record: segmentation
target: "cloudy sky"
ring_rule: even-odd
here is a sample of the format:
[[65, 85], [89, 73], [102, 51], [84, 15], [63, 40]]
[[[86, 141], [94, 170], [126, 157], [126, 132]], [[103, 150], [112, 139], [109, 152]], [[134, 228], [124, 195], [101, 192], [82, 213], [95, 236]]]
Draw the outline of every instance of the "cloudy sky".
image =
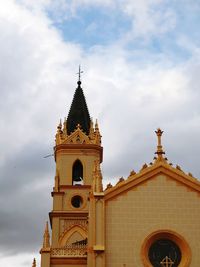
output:
[[138, 1], [126, 0], [0, 0], [1, 5], [0, 12], [0, 128], [1, 134], [0, 147], [0, 266], [8, 267], [13, 266], [18, 267], [31, 266], [33, 257], [40, 261], [39, 250], [41, 246], [44, 227], [52, 204], [50, 193], [53, 187], [55, 164], [52, 157], [44, 159], [46, 155], [52, 154], [56, 129], [59, 119], [67, 116], [77, 81], [78, 64], [81, 64], [83, 71], [82, 84], [87, 101], [91, 117], [98, 118], [101, 133], [103, 137], [104, 157], [102, 168], [105, 185], [110, 181], [114, 183], [122, 176], [127, 177], [131, 169], [138, 171], [144, 163], [148, 163], [153, 159], [156, 146], [155, 128], [161, 127], [164, 131], [163, 144], [168, 158], [172, 163], [180, 165], [184, 171], [193, 173], [195, 177], [200, 177], [199, 159], [200, 141], [200, 15], [200, 0], [142, 0]]

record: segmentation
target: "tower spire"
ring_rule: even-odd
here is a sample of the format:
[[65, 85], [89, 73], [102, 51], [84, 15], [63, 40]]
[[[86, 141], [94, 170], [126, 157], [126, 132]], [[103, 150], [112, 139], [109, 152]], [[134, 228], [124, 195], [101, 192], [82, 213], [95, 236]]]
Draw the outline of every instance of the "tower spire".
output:
[[81, 77], [81, 73], [84, 73], [81, 70], [80, 65], [79, 67], [79, 71], [77, 74], [79, 75], [79, 79], [77, 83], [78, 85], [78, 87], [76, 89], [72, 102], [68, 115], [67, 122], [67, 134], [69, 135], [75, 130], [76, 130], [77, 125], [80, 124], [82, 130], [88, 135], [89, 135], [90, 125], [90, 117], [85, 98], [83, 91], [81, 87], [81, 80], [80, 82]]

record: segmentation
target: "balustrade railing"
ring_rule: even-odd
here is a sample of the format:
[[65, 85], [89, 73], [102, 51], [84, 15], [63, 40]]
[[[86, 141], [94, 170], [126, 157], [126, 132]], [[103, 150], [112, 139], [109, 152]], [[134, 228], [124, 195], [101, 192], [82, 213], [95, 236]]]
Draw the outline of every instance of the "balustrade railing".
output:
[[51, 251], [51, 256], [58, 257], [64, 257], [62, 256], [69, 257], [87, 257], [87, 246], [84, 244], [79, 244], [77, 245], [70, 245], [60, 248], [52, 248]]

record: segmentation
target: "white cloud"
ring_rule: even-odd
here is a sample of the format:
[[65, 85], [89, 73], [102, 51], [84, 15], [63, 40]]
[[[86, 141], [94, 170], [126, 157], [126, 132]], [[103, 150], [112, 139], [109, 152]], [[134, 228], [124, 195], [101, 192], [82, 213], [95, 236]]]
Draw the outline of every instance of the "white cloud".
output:
[[123, 12], [132, 20], [132, 30], [127, 33], [126, 41], [130, 41], [136, 38], [143, 38], [148, 41], [150, 37], [158, 36], [167, 32], [171, 30], [175, 27], [176, 23], [176, 15], [173, 9], [166, 7], [164, 1], [160, 0], [151, 0], [135, 1], [127, 0], [124, 2], [119, 1], [118, 4]]
[[[37, 115], [44, 113], [47, 110], [48, 106], [52, 106], [54, 100], [59, 101], [64, 91], [64, 79], [67, 87], [67, 76], [71, 72], [70, 68], [80, 57], [81, 51], [79, 47], [72, 44], [64, 44], [61, 38], [54, 28], [50, 27], [50, 21], [44, 16], [40, 17], [34, 15], [31, 11], [21, 8], [13, 2], [7, 0], [7, 4], [1, 8], [0, 15], [1, 19], [0, 22], [1, 40], [0, 55], [2, 64], [0, 69], [1, 89], [1, 113], [4, 118], [0, 123], [1, 132], [4, 137], [2, 144], [3, 149], [9, 153], [11, 152], [8, 147], [16, 148], [29, 141], [34, 137], [40, 137], [47, 135], [42, 131], [45, 121], [50, 119], [47, 117], [42, 118]], [[33, 125], [37, 125], [39, 129], [36, 133], [32, 129]], [[57, 92], [57, 86], [61, 87], [59, 95]], [[66, 72], [66, 79], [60, 78]], [[9, 136], [12, 130], [14, 135]], [[52, 108], [51, 112], [53, 117], [54, 113]], [[9, 10], [14, 10], [11, 14]], [[59, 78], [59, 86], [57, 83]], [[8, 126], [12, 126], [12, 129]]]
[[[52, 4], [53, 1], [51, 0], [36, 0], [38, 1], [30, 0], [16, 0], [15, 2], [20, 5], [26, 7], [27, 9], [36, 10], [42, 10], [47, 7], [51, 4]], [[63, 0], [62, 2], [64, 2]]]

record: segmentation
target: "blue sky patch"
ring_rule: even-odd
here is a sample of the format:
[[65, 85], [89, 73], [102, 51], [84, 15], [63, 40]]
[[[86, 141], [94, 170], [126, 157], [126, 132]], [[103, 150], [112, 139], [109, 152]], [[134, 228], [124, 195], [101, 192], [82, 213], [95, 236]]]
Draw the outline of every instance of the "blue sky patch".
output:
[[86, 49], [98, 45], [108, 45], [111, 43], [116, 41], [122, 37], [124, 33], [129, 31], [131, 28], [131, 19], [118, 10], [107, 9], [107, 10], [104, 9], [88, 7], [77, 10], [76, 16], [70, 18], [61, 22], [61, 23], [55, 21], [54, 26], [59, 29], [62, 33], [64, 40], [79, 43]]

